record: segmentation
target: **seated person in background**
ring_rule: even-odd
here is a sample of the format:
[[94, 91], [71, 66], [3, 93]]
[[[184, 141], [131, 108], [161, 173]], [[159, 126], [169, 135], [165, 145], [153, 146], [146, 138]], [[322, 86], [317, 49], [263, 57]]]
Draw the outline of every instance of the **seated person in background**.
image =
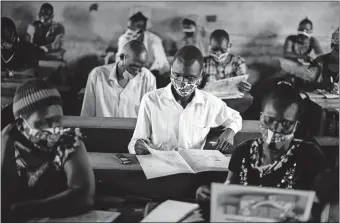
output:
[[203, 57], [199, 49], [194, 46], [188, 45], [178, 50], [175, 56], [171, 69], [171, 83], [167, 87], [158, 89], [148, 93], [143, 97], [138, 115], [136, 127], [133, 136], [129, 145], [129, 153], [141, 155], [149, 153], [148, 152], [145, 142], [152, 148], [160, 150], [195, 149], [203, 149], [205, 141], [211, 127], [224, 126], [225, 130], [218, 139], [216, 149], [224, 151], [233, 144], [234, 135], [242, 128], [242, 119], [238, 112], [230, 108], [222, 101], [209, 93], [197, 89], [197, 85], [202, 78], [203, 68]]
[[140, 11], [130, 17], [128, 22], [128, 26], [126, 31], [123, 35], [119, 37], [118, 42], [118, 51], [116, 55], [116, 62], [120, 61], [120, 56], [124, 45], [131, 40], [138, 40], [144, 43], [148, 53], [147, 62], [145, 66], [147, 68], [152, 72], [163, 74], [169, 71], [169, 63], [165, 54], [164, 47], [163, 47], [161, 38], [155, 34], [151, 32], [146, 30], [147, 20], [148, 20]]
[[48, 3], [44, 3], [41, 7], [39, 13], [39, 20], [35, 21], [33, 24], [28, 26], [27, 32], [30, 36], [30, 39], [32, 43], [41, 49], [46, 53], [62, 50], [63, 38], [65, 34], [65, 30], [63, 25], [54, 21], [53, 20], [54, 14], [54, 10], [52, 5]]
[[[262, 137], [258, 139], [252, 139], [244, 142], [235, 149], [230, 160], [228, 176], [226, 183], [254, 186], [272, 187], [305, 190], [311, 190], [317, 174], [326, 168], [326, 163], [325, 158], [321, 150], [311, 143], [293, 138], [298, 124], [298, 118], [302, 108], [302, 100], [298, 92], [288, 84], [280, 83], [275, 89], [264, 98], [262, 106], [262, 111], [260, 119], [260, 125]], [[198, 189], [196, 194], [199, 202], [204, 202], [210, 199], [210, 187], [203, 186]]]
[[311, 63], [312, 59], [310, 55], [313, 50], [316, 55], [322, 54], [323, 52], [319, 43], [317, 39], [312, 36], [313, 27], [313, 23], [307, 18], [300, 22], [298, 29], [298, 35], [292, 35], [288, 36], [284, 44], [284, 48], [283, 57], [287, 60], [280, 59], [281, 64], [281, 68], [288, 73], [294, 73], [299, 72], [297, 67], [307, 64]]
[[35, 47], [31, 44], [24, 41], [19, 40], [14, 22], [10, 19], [6, 17], [2, 17], [1, 20], [1, 77], [15, 76], [15, 73], [18, 72], [25, 74], [23, 75], [29, 77], [34, 77], [36, 73], [36, 69], [38, 68], [38, 60]]
[[184, 36], [180, 43], [179, 48], [180, 48], [186, 45], [193, 45], [197, 47], [201, 52], [203, 55], [204, 56], [206, 54], [204, 46], [201, 35], [197, 29], [195, 21], [192, 20], [188, 18], [184, 18], [182, 22], [182, 25]]
[[17, 123], [7, 126], [2, 132], [1, 172], [2, 176], [1, 189], [2, 212], [3, 222], [16, 222], [22, 219], [48, 217], [59, 217], [78, 214], [89, 209], [93, 204], [94, 200], [95, 186], [94, 176], [84, 144], [75, 130], [60, 128], [59, 120], [63, 113], [59, 92], [42, 80], [29, 80], [17, 88], [13, 103], [13, 112]]
[[315, 87], [320, 89], [324, 89], [330, 92], [339, 94], [338, 84], [339, 80], [339, 28], [332, 34], [331, 45], [332, 51], [329, 53], [320, 56], [313, 61], [306, 71], [306, 76], [308, 77], [307, 81], [315, 82]]
[[[247, 68], [244, 59], [238, 56], [229, 53], [231, 46], [229, 35], [225, 30], [218, 29], [213, 32], [210, 37], [210, 55], [204, 58], [204, 68], [205, 76], [203, 81], [201, 87], [204, 87], [205, 83], [219, 80], [223, 79], [247, 74]], [[244, 93], [248, 93], [251, 89], [250, 83], [246, 81], [242, 81], [239, 85], [240, 92]]]
[[89, 75], [86, 87], [83, 104], [81, 112], [81, 116], [100, 117], [111, 117], [132, 118], [136, 118], [138, 113], [139, 107], [143, 96], [148, 92], [156, 89], [156, 81], [154, 76], [147, 68], [143, 67], [147, 60], [147, 52], [143, 43], [137, 40], [133, 40], [125, 44], [121, 51], [121, 55], [120, 59], [117, 63], [108, 65], [100, 66], [93, 69]]

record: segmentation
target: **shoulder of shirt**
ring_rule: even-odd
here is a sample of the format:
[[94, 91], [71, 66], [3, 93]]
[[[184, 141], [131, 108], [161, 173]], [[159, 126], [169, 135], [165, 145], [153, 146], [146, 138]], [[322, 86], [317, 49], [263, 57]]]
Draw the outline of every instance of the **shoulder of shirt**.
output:
[[297, 35], [290, 35], [285, 39], [288, 40], [295, 41], [297, 37]]
[[9, 135], [10, 135], [11, 131], [13, 131], [14, 127], [15, 129], [15, 124], [10, 124], [6, 126], [1, 132], [2, 136], [5, 137]]
[[155, 78], [151, 71], [148, 69], [144, 67], [143, 66], [141, 71], [143, 71], [141, 73], [143, 78], [144, 77], [148, 79], [155, 79]]
[[308, 150], [308, 152], [305, 152], [310, 154], [313, 153], [322, 153], [321, 149], [319, 148], [317, 144], [313, 143], [313, 142], [300, 139], [296, 139], [296, 138], [292, 141], [301, 145], [298, 147], [300, 148]]
[[231, 57], [233, 61], [240, 61], [245, 62], [244, 58], [238, 55], [232, 54], [230, 54]]
[[97, 78], [99, 76], [103, 76], [107, 78], [109, 77], [110, 73], [115, 66], [115, 64], [107, 64], [109, 65], [104, 65], [96, 67], [91, 71], [91, 75], [92, 79]]
[[150, 31], [144, 31], [148, 33], [149, 37], [151, 37], [153, 41], [155, 40], [162, 41], [162, 39], [156, 34]]
[[223, 101], [214, 95], [210, 93], [203, 90], [197, 89], [202, 95], [205, 102], [206, 103], [216, 103], [223, 102]]
[[159, 88], [155, 90], [148, 92], [143, 96], [144, 100], [151, 101], [153, 101], [158, 100], [166, 89], [166, 87], [162, 87], [164, 88]]

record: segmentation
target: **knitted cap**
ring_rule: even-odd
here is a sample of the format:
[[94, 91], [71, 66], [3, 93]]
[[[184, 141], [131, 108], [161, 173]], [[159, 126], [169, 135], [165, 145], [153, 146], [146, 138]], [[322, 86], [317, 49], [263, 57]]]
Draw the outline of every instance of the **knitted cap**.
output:
[[338, 45], [339, 45], [339, 26], [336, 31], [332, 34], [331, 44]]
[[21, 116], [25, 118], [29, 117], [33, 113], [43, 108], [46, 108], [52, 105], [61, 105], [61, 97], [57, 89], [56, 89], [44, 81], [42, 80], [30, 80], [25, 82], [17, 88], [15, 94], [13, 102], [13, 111], [15, 119], [19, 118]]

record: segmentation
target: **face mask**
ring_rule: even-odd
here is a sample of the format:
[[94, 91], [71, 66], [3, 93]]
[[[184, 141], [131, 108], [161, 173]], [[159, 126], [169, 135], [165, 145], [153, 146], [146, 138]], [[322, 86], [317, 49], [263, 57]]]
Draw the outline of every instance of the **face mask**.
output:
[[304, 31], [298, 31], [298, 35], [300, 35], [310, 38], [312, 35], [311, 34]]
[[189, 28], [183, 28], [183, 32], [186, 33], [194, 33], [196, 30], [197, 29], [193, 26]]
[[224, 62], [227, 58], [229, 54], [229, 50], [225, 53], [223, 53], [218, 56], [215, 54], [211, 54], [211, 55], [214, 59], [216, 61], [220, 63]]
[[29, 141], [31, 141], [34, 145], [40, 149], [44, 150], [48, 150], [48, 151], [53, 148], [58, 141], [61, 135], [61, 128], [48, 128], [40, 130], [38, 129], [32, 128], [25, 119], [23, 119], [29, 129], [29, 132], [24, 132], [24, 134]]
[[278, 143], [292, 139], [294, 136], [294, 130], [293, 132], [289, 134], [285, 134], [273, 132], [273, 131], [266, 127], [261, 124], [260, 127], [263, 140], [268, 144], [274, 143]]
[[136, 39], [140, 36], [142, 31], [140, 30], [132, 30], [129, 28], [128, 28], [125, 33], [126, 36], [132, 39]]
[[197, 84], [198, 80], [194, 83], [190, 84], [186, 82], [182, 82], [181, 84], [178, 84], [176, 80], [175, 82], [175, 79], [171, 77], [171, 82], [176, 92], [182, 97], [186, 97], [192, 94], [197, 87]]

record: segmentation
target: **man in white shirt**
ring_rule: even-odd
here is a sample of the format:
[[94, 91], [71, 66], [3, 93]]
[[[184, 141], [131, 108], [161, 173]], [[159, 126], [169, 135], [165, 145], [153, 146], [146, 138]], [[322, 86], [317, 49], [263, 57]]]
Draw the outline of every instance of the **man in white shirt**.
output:
[[136, 40], [132, 40], [123, 47], [120, 61], [114, 64], [100, 66], [93, 69], [89, 75], [86, 87], [82, 109], [81, 116], [102, 117], [136, 118], [138, 113], [140, 103], [143, 96], [148, 92], [156, 89], [156, 80], [152, 73], [147, 68], [143, 67], [147, 59], [147, 52], [143, 43]]
[[132, 139], [129, 145], [129, 152], [138, 155], [148, 154], [146, 144], [155, 149], [162, 150], [199, 149], [203, 149], [206, 138], [211, 128], [221, 126], [225, 127], [225, 131], [221, 135], [217, 141], [216, 149], [220, 150], [223, 152], [233, 144], [234, 135], [242, 128], [242, 119], [238, 112], [230, 108], [221, 100], [209, 93], [197, 89], [197, 85], [202, 80], [203, 62], [203, 57], [199, 49], [191, 45], [187, 45], [178, 50], [175, 56], [171, 69], [171, 83], [167, 87], [158, 89], [148, 93], [142, 99], [135, 129]]
[[155, 34], [151, 32], [146, 30], [147, 18], [140, 12], [135, 13], [137, 14], [132, 15], [129, 19], [128, 23], [128, 27], [126, 31], [123, 35], [119, 37], [118, 42], [118, 50], [116, 56], [116, 61], [120, 61], [120, 56], [122, 49], [126, 42], [133, 40], [138, 40], [144, 43], [145, 47], [146, 47], [148, 52], [148, 56], [146, 66], [151, 72], [156, 71], [161, 74], [163, 74], [169, 71], [169, 65], [162, 42], [161, 38]]

